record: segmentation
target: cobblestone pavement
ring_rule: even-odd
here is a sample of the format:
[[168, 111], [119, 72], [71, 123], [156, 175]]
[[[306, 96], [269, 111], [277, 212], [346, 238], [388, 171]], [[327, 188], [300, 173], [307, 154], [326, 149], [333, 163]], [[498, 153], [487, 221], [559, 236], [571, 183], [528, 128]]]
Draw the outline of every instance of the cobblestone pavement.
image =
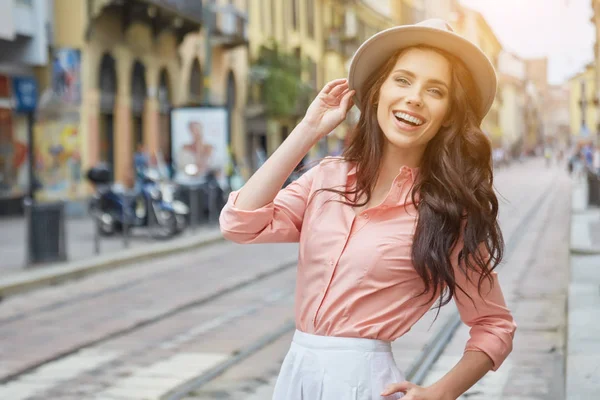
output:
[[[258, 340], [287, 325], [293, 316], [294, 262], [297, 245], [267, 245], [243, 246], [221, 243], [195, 251], [162, 258], [7, 299], [0, 304], [0, 377], [8, 378], [25, 369], [29, 372], [0, 386], [0, 399], [105, 399], [109, 400], [158, 399], [170, 390], [194, 377], [211, 371]], [[504, 169], [497, 174], [496, 185], [504, 198], [501, 210], [501, 219], [506, 238], [514, 237], [519, 222], [526, 211], [540, 204], [538, 215], [546, 215], [560, 205], [560, 195], [549, 196], [543, 204], [540, 199], [561, 173], [557, 170], [544, 168], [540, 159]], [[242, 398], [266, 399], [290, 339], [288, 333], [198, 389], [190, 399]], [[401, 368], [407, 369], [442, 324], [453, 312], [452, 306], [444, 307], [433, 326], [431, 313], [394, 344], [394, 354]], [[538, 236], [525, 235], [513, 256], [515, 264], [532, 257], [532, 244]], [[529, 310], [544, 315], [545, 304], [532, 301]], [[533, 285], [538, 274], [522, 280]], [[501, 279], [509, 287], [517, 278]], [[550, 245], [559, 253], [561, 248], [554, 242]], [[537, 227], [543, 223], [535, 219], [531, 223]], [[513, 305], [515, 296], [507, 296]]]
[[569, 324], [567, 366], [567, 400], [583, 400], [600, 398], [600, 261], [600, 208], [586, 208], [587, 188], [583, 185], [578, 185], [573, 196], [573, 216], [571, 234], [571, 273], [569, 289], [569, 299], [568, 316]]

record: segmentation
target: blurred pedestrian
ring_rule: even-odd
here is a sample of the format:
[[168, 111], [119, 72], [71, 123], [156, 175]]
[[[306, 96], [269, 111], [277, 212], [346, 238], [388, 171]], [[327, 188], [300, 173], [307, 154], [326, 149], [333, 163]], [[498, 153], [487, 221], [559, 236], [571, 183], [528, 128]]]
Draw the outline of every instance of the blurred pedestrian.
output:
[[136, 151], [134, 154], [134, 166], [135, 176], [133, 180], [134, 186], [134, 190], [138, 191], [141, 190], [144, 175], [149, 167], [149, 158], [144, 146], [143, 143], [138, 143], [137, 146]]
[[[511, 351], [516, 326], [504, 300], [494, 269], [502, 259], [503, 241], [498, 221], [498, 201], [492, 186], [491, 145], [479, 126], [496, 96], [496, 74], [488, 59], [476, 46], [453, 32], [447, 22], [437, 19], [396, 27], [371, 37], [357, 50], [350, 67], [349, 78], [330, 81], [313, 101], [299, 125], [240, 191], [232, 193], [220, 219], [223, 236], [239, 243], [300, 242], [296, 300], [296, 333], [280, 371], [273, 400], [324, 399], [388, 399], [421, 400], [456, 399], [489, 371], [497, 369]], [[439, 381], [425, 388], [406, 381], [392, 358], [390, 342], [403, 335], [435, 304], [441, 307], [454, 298], [464, 322], [473, 328], [461, 361]], [[343, 157], [326, 159], [281, 191], [281, 185], [308, 151], [345, 119], [354, 100], [362, 114]]]
[[592, 168], [595, 173], [599, 175], [600, 175], [600, 145], [598, 144], [597, 144], [594, 151], [593, 156]]

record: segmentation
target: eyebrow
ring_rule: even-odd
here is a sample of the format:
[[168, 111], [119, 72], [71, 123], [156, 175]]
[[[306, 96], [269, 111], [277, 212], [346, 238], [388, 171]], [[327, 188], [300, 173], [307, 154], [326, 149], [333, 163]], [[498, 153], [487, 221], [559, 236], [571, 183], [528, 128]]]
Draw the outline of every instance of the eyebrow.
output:
[[[397, 73], [398, 72], [407, 75], [412, 78], [416, 78], [416, 75], [412, 72], [408, 70], [402, 69], [398, 69], [393, 71], [393, 73]], [[449, 85], [443, 81], [442, 81], [438, 79], [429, 79], [428, 82], [431, 83], [437, 84], [443, 86], [448, 90], [449, 90]]]

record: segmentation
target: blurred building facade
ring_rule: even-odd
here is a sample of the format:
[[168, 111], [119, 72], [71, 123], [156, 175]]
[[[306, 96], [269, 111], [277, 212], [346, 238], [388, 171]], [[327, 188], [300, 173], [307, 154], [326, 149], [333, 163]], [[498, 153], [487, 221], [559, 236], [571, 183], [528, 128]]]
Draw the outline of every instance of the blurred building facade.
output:
[[22, 79], [35, 81], [40, 69], [48, 63], [48, 47], [52, 38], [52, 2], [40, 0], [5, 0], [0, 3], [0, 215], [18, 213], [22, 207], [22, 200], [29, 187], [27, 118], [15, 101], [15, 83]]
[[[595, 90], [594, 97], [595, 101], [596, 115], [600, 114], [600, 103], [596, 100], [600, 98], [600, 70], [597, 65], [600, 65], [600, 0], [591, 0], [591, 3], [593, 12], [591, 20], [595, 28], [594, 56], [594, 62], [592, 63], [594, 66]], [[593, 135], [589, 138], [600, 144], [600, 125], [596, 125], [593, 133]], [[571, 107], [571, 118], [572, 120], [576, 117], [573, 115], [574, 109]], [[574, 121], [571, 121], [571, 127], [574, 127]], [[571, 91], [573, 90], [573, 86], [569, 85]], [[571, 99], [574, 96], [571, 92]], [[572, 133], [576, 133], [576, 131], [572, 131]], [[600, 121], [596, 120], [600, 123]]]
[[593, 140], [595, 135], [596, 128], [599, 122], [598, 111], [597, 69], [594, 63], [589, 63], [582, 71], [571, 78], [568, 83], [569, 87], [569, 103], [570, 131], [574, 142]]
[[503, 99], [500, 108], [500, 125], [502, 132], [501, 147], [515, 156], [520, 154], [526, 135], [527, 128], [526, 119], [526, 100], [527, 96], [526, 89], [527, 78], [525, 61], [517, 55], [507, 51], [502, 51], [498, 59], [498, 85], [499, 97]]
[[547, 137], [560, 148], [564, 149], [568, 147], [571, 141], [570, 136], [570, 117], [569, 112], [570, 100], [569, 85], [567, 83], [556, 85], [549, 85], [547, 89], [545, 111], [545, 126], [544, 130]]
[[[161, 155], [166, 162], [170, 161], [170, 139], [169, 112], [172, 107], [186, 105], [227, 105], [232, 111], [232, 146], [240, 149], [244, 130], [242, 112], [245, 95], [244, 79], [247, 68], [246, 42], [243, 21], [228, 32], [222, 32], [221, 22], [231, 16], [235, 18], [245, 12], [246, 2], [242, 0], [232, 2], [218, 1], [209, 9], [201, 1], [135, 0], [124, 1], [108, 0], [95, 0], [83, 2], [55, 0], [55, 47], [80, 59], [79, 88], [80, 94], [72, 101], [73, 115], [67, 119], [80, 127], [81, 166], [83, 171], [99, 162], [105, 162], [113, 168], [115, 181], [129, 183], [132, 179], [133, 154], [140, 145], [151, 156]], [[212, 21], [212, 40], [207, 40], [206, 21]], [[210, 46], [210, 66], [206, 65], [208, 52], [206, 46]], [[210, 70], [210, 76], [203, 73], [206, 69]], [[211, 95], [205, 96], [209, 88]]]
[[[500, 42], [482, 14], [474, 10], [462, 6], [458, 8], [454, 25], [459, 34], [476, 44], [487, 56], [494, 66], [498, 71], [498, 60], [503, 48]], [[483, 121], [482, 126], [483, 131], [488, 135], [495, 147], [501, 146], [503, 134], [500, 119], [500, 110], [502, 106], [502, 95], [503, 91], [500, 87], [497, 91], [495, 100], [489, 112]]]
[[[172, 107], [191, 105], [224, 105], [230, 109], [230, 148], [246, 177], [277, 148], [302, 117], [309, 103], [328, 80], [347, 76], [350, 59], [360, 44], [378, 31], [401, 24], [410, 24], [429, 18], [444, 18], [461, 34], [481, 48], [500, 73], [497, 99], [481, 126], [497, 146], [508, 147], [527, 140], [532, 144], [543, 127], [541, 93], [546, 77], [531, 73], [547, 69], [504, 53], [500, 42], [482, 15], [476, 11], [463, 7], [455, 0], [104, 0], [75, 1], [67, 0], [11, 0], [12, 11], [2, 10], [0, 17], [12, 21], [22, 15], [32, 16], [47, 23], [0, 23], [1, 46], [8, 46], [0, 57], [0, 90], [3, 75], [16, 71], [36, 76], [42, 93], [36, 135], [36, 164], [40, 173], [40, 199], [85, 198], [90, 193], [82, 177], [85, 170], [99, 162], [105, 162], [113, 168], [116, 182], [131, 183], [133, 155], [138, 145], [169, 162], [171, 152], [169, 115]], [[279, 93], [266, 100], [269, 73], [265, 73], [265, 61], [273, 63], [273, 53], [278, 53], [279, 70], [292, 85], [301, 84], [302, 90], [294, 93], [294, 105], [283, 113], [273, 111], [268, 104], [284, 99]], [[357, 118], [357, 110], [353, 109], [347, 120], [310, 152], [309, 159], [340, 153]], [[0, 154], [2, 166], [15, 161], [5, 157], [7, 142], [24, 135], [23, 118], [10, 111], [14, 133], [0, 135]], [[22, 26], [48, 27], [31, 33], [19, 32]], [[23, 8], [33, 3], [34, 14], [23, 14]]]

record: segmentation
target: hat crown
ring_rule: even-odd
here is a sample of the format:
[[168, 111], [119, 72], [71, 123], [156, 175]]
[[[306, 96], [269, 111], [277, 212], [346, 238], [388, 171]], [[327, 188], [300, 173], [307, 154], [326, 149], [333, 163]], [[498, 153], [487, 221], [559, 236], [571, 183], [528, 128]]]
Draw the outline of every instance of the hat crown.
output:
[[454, 32], [454, 30], [445, 20], [437, 18], [431, 18], [433, 19], [428, 19], [415, 24], [416, 26], [420, 26], [432, 28], [441, 30], [445, 31]]

